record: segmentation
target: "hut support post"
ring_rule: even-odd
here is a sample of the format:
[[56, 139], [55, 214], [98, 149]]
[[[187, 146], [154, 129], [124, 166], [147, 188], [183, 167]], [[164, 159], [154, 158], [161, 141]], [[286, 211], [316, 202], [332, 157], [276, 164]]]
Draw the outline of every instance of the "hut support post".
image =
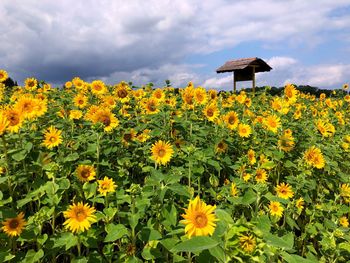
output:
[[255, 68], [253, 65], [252, 72], [252, 84], [253, 92], [253, 96], [255, 96]]
[[234, 71], [232, 72], [233, 76], [233, 90], [235, 94], [236, 92], [236, 81]]

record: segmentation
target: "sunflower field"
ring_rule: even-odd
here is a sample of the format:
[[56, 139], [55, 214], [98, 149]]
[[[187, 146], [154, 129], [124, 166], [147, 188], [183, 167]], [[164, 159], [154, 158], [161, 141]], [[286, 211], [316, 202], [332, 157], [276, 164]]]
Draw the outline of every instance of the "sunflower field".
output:
[[64, 88], [54, 88], [33, 78], [26, 79], [23, 86], [9, 88], [4, 84], [9, 74], [0, 69], [0, 262], [263, 262], [347, 262], [350, 258], [350, 237], [349, 233], [350, 199], [350, 97], [346, 91], [335, 91], [331, 97], [317, 97], [299, 92], [293, 85], [286, 85], [282, 96], [271, 97], [265, 90], [254, 95], [242, 91], [237, 94], [195, 87], [190, 82], [187, 87], [176, 89], [171, 87], [153, 88], [148, 84], [135, 90], [126, 81], [110, 86], [99, 80], [86, 82], [77, 77], [65, 83]]

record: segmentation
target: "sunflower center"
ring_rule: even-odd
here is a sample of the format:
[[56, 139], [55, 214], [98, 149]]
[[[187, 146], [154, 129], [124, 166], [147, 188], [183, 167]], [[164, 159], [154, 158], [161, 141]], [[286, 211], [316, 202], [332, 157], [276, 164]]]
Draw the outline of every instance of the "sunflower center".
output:
[[124, 134], [123, 138], [124, 138], [125, 141], [130, 141], [132, 137], [131, 134]]
[[82, 209], [78, 209], [76, 212], [76, 219], [80, 222], [84, 221], [85, 220], [87, 216], [84, 210]]
[[118, 97], [123, 98], [125, 98], [127, 95], [128, 94], [126, 90], [122, 89], [123, 90], [119, 90], [117, 94], [118, 94]]
[[81, 177], [86, 178], [88, 178], [90, 175], [90, 171], [86, 169], [85, 169], [81, 171]]
[[208, 221], [208, 219], [206, 215], [202, 213], [200, 213], [195, 216], [195, 224], [197, 228], [202, 228], [206, 226]]
[[212, 117], [214, 115], [214, 111], [212, 109], [208, 109], [207, 111], [207, 115], [208, 117]]
[[19, 223], [17, 219], [12, 219], [9, 223], [10, 228], [12, 229], [16, 229], [19, 225]]
[[158, 152], [158, 156], [160, 157], [164, 157], [166, 153], [165, 149], [160, 149]]
[[49, 140], [51, 143], [56, 142], [56, 137], [52, 136], [49, 138]]
[[109, 126], [111, 122], [110, 118], [107, 116], [105, 116], [102, 120], [102, 121], [105, 126]]
[[230, 116], [228, 120], [228, 123], [232, 125], [235, 123], [235, 117], [234, 116]]
[[84, 101], [80, 99], [79, 101], [78, 99], [78, 104], [82, 105], [83, 103], [84, 105]]

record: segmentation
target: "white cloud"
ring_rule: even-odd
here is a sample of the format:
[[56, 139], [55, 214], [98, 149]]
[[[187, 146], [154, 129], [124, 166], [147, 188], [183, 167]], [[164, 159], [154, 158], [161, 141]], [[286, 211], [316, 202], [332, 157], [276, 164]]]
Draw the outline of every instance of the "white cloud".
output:
[[[186, 56], [196, 54], [223, 50], [228, 48], [232, 49], [235, 45], [251, 41], [260, 41], [265, 45], [316, 45], [324, 40], [319, 32], [347, 32], [350, 28], [350, 15], [334, 16], [330, 12], [350, 4], [348, 0], [318, 1], [296, 0], [292, 1], [260, 0], [233, 1], [221, 0], [210, 1], [194, 0], [185, 1], [179, 0], [122, 1], [102, 0], [103, 1], [83, 0], [67, 1], [29, 0], [2, 0], [0, 6], [0, 56], [1, 66], [9, 71], [11, 76], [20, 81], [31, 75], [56, 83], [63, 82], [78, 75], [85, 79], [94, 78], [108, 79], [112, 76], [122, 76], [136, 82], [149, 81], [163, 83], [166, 78], [180, 85], [192, 78], [208, 85], [229, 85], [228, 77], [219, 78], [201, 75], [187, 66], [183, 67]], [[296, 61], [287, 57], [273, 57], [270, 62], [276, 66], [276, 72], [280, 69], [288, 72], [288, 68], [297, 65]], [[328, 84], [333, 81], [325, 80]]]

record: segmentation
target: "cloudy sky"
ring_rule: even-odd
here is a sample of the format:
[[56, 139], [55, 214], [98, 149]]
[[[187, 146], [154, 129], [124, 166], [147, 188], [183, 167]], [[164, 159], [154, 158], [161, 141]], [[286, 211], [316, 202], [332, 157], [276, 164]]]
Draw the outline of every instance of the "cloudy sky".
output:
[[[350, 0], [196, 0], [152, 0], [146, 1], [126, 0], [76, 0], [72, 1], [64, 0], [57, 1], [47, 0], [0, 0], [0, 68], [7, 70], [12, 78], [22, 84], [26, 77], [32, 76], [56, 85], [78, 76], [88, 81], [100, 78], [111, 85], [122, 80], [131, 81], [137, 85], [152, 82], [160, 86], [168, 78], [174, 86], [183, 86], [189, 81], [207, 88], [226, 89], [232, 88], [232, 75], [228, 73], [224, 74], [216, 74], [215, 70], [227, 60], [248, 57], [258, 57], [264, 59], [273, 69], [270, 73], [257, 73], [257, 85], [281, 86], [287, 82], [313, 85], [324, 88], [339, 88], [350, 81]], [[249, 82], [243, 82], [241, 86], [251, 86]]]

